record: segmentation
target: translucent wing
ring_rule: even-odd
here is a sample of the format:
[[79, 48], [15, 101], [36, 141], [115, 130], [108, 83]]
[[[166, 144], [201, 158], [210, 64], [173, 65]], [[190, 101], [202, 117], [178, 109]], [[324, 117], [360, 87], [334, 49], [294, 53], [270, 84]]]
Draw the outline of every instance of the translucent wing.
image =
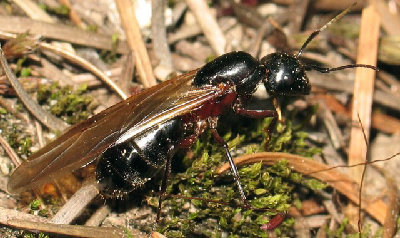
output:
[[197, 71], [195, 70], [155, 86], [125, 100], [109, 108], [81, 123], [71, 128], [57, 139], [48, 144], [30, 157], [28, 161], [20, 165], [11, 176], [8, 185], [9, 192], [18, 193], [38, 186], [84, 166], [90, 163], [94, 160], [108, 148], [145, 132], [161, 123], [178, 116], [183, 115], [201, 106], [205, 102], [219, 96], [223, 93], [216, 87], [210, 87], [205, 89], [197, 88], [191, 85], [193, 79]]

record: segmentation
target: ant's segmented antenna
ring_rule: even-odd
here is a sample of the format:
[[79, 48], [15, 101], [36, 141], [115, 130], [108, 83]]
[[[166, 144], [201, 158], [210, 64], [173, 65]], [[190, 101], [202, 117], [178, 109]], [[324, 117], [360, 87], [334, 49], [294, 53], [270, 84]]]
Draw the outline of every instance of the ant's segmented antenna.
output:
[[342, 70], [344, 69], [360, 67], [364, 68], [368, 68], [372, 69], [376, 71], [378, 71], [380, 70], [376, 67], [371, 65], [361, 64], [352, 64], [350, 65], [345, 65], [333, 68], [330, 68], [320, 67], [316, 65], [305, 65], [304, 68], [306, 71], [315, 70], [321, 73], [328, 73], [334, 71]]
[[295, 58], [298, 58], [302, 53], [307, 46], [321, 31], [325, 30], [328, 26], [337, 21], [340, 19], [351, 10], [351, 8], [355, 6], [356, 4], [356, 2], [355, 2], [350, 6], [348, 7], [335, 17], [332, 19], [327, 23], [320, 28], [321, 29], [316, 30], [310, 35], [302, 46], [298, 53], [295, 56]]

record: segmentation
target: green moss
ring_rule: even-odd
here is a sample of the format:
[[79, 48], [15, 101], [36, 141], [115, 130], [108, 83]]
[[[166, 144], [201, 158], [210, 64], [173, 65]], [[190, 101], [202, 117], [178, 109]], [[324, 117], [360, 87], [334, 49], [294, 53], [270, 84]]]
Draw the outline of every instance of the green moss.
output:
[[43, 4], [38, 5], [44, 10], [48, 12], [49, 13], [57, 15], [60, 17], [68, 17], [70, 12], [70, 10], [66, 5], [60, 4], [59, 6], [55, 7], [51, 7], [47, 5]]
[[120, 35], [116, 33], [113, 33], [111, 37], [112, 42], [112, 46], [111, 50], [103, 50], [100, 52], [100, 56], [103, 61], [109, 64], [115, 63], [118, 58], [118, 55], [117, 50], [119, 45], [120, 39]]
[[26, 234], [25, 233], [23, 237], [26, 238], [49, 238], [49, 236], [41, 232], [39, 234], [35, 234], [31, 233]]
[[84, 85], [74, 91], [69, 86], [65, 87], [61, 87], [56, 83], [49, 85], [41, 85], [38, 90], [37, 95], [37, 100], [39, 104], [46, 105], [52, 114], [56, 116], [61, 118], [70, 124], [74, 124], [88, 118], [90, 114], [91, 109], [90, 105], [92, 101], [92, 98], [84, 94], [86, 91], [86, 86]]
[[2, 136], [7, 140], [8, 144], [12, 147], [19, 157], [26, 158], [31, 154], [32, 139], [30, 134], [24, 131], [26, 126], [20, 123], [19, 120], [15, 119], [13, 115], [9, 114], [6, 110], [2, 108], [3, 113], [0, 113], [0, 128]]
[[[167, 189], [167, 194], [177, 194], [188, 197], [197, 197], [205, 200], [168, 198], [163, 201], [163, 211], [168, 209], [168, 215], [164, 215], [159, 231], [170, 237], [204, 236], [209, 237], [267, 237], [268, 233], [259, 228], [265, 224], [276, 214], [287, 211], [294, 203], [301, 204], [296, 193], [297, 187], [304, 186], [314, 190], [323, 189], [325, 184], [306, 178], [290, 169], [286, 160], [282, 160], [271, 166], [266, 166], [259, 163], [239, 167], [239, 172], [248, 202], [254, 209], [245, 209], [240, 198], [237, 187], [230, 173], [216, 176], [215, 169], [223, 163], [227, 162], [224, 151], [213, 139], [210, 132], [205, 132], [193, 146], [190, 154], [182, 159], [182, 165], [186, 166], [185, 172], [174, 174]], [[306, 125], [306, 123], [298, 124], [294, 127], [290, 119], [283, 123], [278, 123], [276, 132], [270, 136], [266, 133], [272, 118], [267, 118], [259, 121], [242, 119], [230, 123], [220, 123], [223, 128], [219, 128], [232, 153], [253, 153], [267, 150], [300, 154], [304, 156], [311, 156], [319, 153], [321, 149], [310, 148], [306, 142], [307, 135], [299, 125]], [[277, 236], [293, 236], [294, 218], [285, 218], [282, 224], [273, 231]], [[154, 197], [147, 200], [148, 204], [156, 208], [158, 204], [158, 198]], [[224, 202], [225, 204], [214, 203], [210, 200], [216, 200]], [[305, 120], [312, 118], [307, 116]], [[315, 112], [311, 109], [310, 114]]]
[[353, 234], [348, 234], [348, 232], [346, 232], [346, 228], [349, 224], [349, 222], [348, 218], [345, 218], [340, 225], [336, 229], [332, 230], [330, 230], [326, 225], [325, 229], [326, 235], [329, 238], [342, 238], [346, 234], [345, 238], [346, 237], [351, 238], [356, 238], [363, 237], [361, 238], [376, 237], [382, 237], [382, 229], [378, 229], [376, 233], [375, 234], [371, 234], [371, 229], [369, 225], [364, 226], [361, 235], [357, 232], [351, 233]]
[[[266, 237], [268, 233], [259, 228], [268, 222], [277, 213], [286, 212], [293, 203], [293, 196], [296, 186], [305, 183], [307, 187], [322, 188], [312, 182], [308, 182], [298, 173], [293, 172], [289, 167], [287, 161], [283, 160], [271, 166], [265, 166], [260, 163], [240, 167], [239, 172], [249, 204], [255, 209], [245, 209], [240, 198], [236, 185], [230, 173], [222, 175], [216, 175], [215, 168], [228, 161], [223, 150], [212, 138], [211, 133], [205, 132], [193, 146], [190, 155], [183, 158], [182, 163], [188, 168], [182, 173], [174, 174], [167, 189], [168, 194], [177, 194], [188, 197], [198, 197], [206, 200], [168, 198], [163, 201], [163, 210], [168, 210], [168, 215], [164, 216], [159, 231], [170, 237], [184, 237], [198, 235], [210, 237]], [[299, 152], [303, 154], [312, 154], [316, 152], [310, 149], [304, 141], [307, 135], [298, 128], [294, 128], [289, 120], [284, 124], [278, 124], [277, 132], [272, 137], [267, 145], [266, 138], [266, 129], [271, 121], [269, 118], [252, 124], [248, 121], [244, 122], [245, 126], [234, 124], [234, 130], [227, 130], [223, 137], [227, 142], [231, 152], [242, 151], [246, 153], [252, 153], [262, 151], [267, 147], [274, 151]], [[292, 227], [295, 219], [287, 218], [274, 232], [282, 236], [292, 236]], [[148, 200], [150, 205], [156, 208], [158, 199], [154, 198]], [[222, 201], [227, 204], [218, 204], [209, 200]]]
[[36, 199], [32, 201], [29, 206], [30, 206], [30, 209], [34, 211], [39, 210], [39, 209], [41, 205], [41, 200], [37, 199]]
[[25, 67], [21, 69], [20, 74], [21, 77], [26, 77], [30, 76], [31, 70], [30, 68], [25, 68]]

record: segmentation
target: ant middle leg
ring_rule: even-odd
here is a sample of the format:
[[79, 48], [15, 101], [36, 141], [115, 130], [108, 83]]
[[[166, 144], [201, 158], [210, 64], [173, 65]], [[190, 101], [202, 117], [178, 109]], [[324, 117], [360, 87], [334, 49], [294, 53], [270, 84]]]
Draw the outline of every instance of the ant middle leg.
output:
[[243, 203], [246, 207], [249, 207], [249, 204], [247, 202], [246, 196], [244, 192], [243, 188], [241, 184], [239, 174], [230, 152], [227, 144], [224, 139], [220, 136], [216, 128], [218, 118], [209, 118], [208, 123], [214, 138], [224, 149], [225, 150], [225, 154], [227, 158], [230, 165], [232, 174], [235, 181], [237, 185], [241, 199]]

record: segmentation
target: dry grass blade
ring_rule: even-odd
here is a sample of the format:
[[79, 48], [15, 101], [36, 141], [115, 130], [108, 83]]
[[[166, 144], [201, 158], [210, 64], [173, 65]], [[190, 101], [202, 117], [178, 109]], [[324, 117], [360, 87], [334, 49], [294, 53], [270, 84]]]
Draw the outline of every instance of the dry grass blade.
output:
[[[173, 70], [172, 58], [167, 39], [164, 13], [165, 9], [164, 7], [165, 1], [156, 0], [152, 0], [152, 23], [151, 27], [152, 31], [154, 52], [156, 56], [160, 62], [155, 71], [156, 76], [161, 80], [165, 80], [167, 77]], [[157, 74], [158, 71], [161, 74]]]
[[64, 5], [68, 7], [69, 11], [69, 16], [72, 22], [76, 25], [83, 29], [85, 28], [85, 24], [82, 21], [80, 17], [74, 9], [73, 9], [71, 4], [69, 0], [60, 0], [60, 2]]
[[0, 224], [2, 224], [7, 225], [10, 220], [21, 219], [28, 220], [34, 222], [46, 222], [46, 219], [42, 217], [35, 215], [29, 214], [12, 209], [8, 209], [1, 207], [0, 208], [0, 215], [1, 213], [0, 220]]
[[36, 222], [25, 220], [16, 219], [14, 220], [9, 220], [7, 225], [22, 229], [38, 231], [76, 237], [90, 237], [97, 238], [101, 237], [108, 238], [114, 238], [128, 237], [124, 230], [118, 228], [102, 227], [92, 227], [76, 225], [55, 224], [42, 222]]
[[396, 36], [400, 35], [400, 18], [398, 14], [393, 14], [389, 11], [388, 4], [386, 1], [380, 0], [370, 0], [371, 4], [375, 7], [379, 15], [382, 20], [382, 27], [388, 34], [389, 35]]
[[9, 67], [3, 52], [0, 48], [0, 61], [6, 75], [10, 83], [13, 87], [20, 99], [28, 110], [41, 122], [46, 126], [51, 129], [55, 131], [61, 131], [65, 130], [69, 125], [51, 114], [43, 109], [33, 100], [30, 97], [16, 78]]
[[42, 9], [34, 2], [30, 0], [13, 0], [13, 2], [17, 4], [29, 17], [33, 19], [38, 20], [49, 23], [53, 23], [56, 21], [52, 18]]
[[391, 175], [388, 171], [384, 171], [386, 179], [388, 193], [387, 191], [388, 203], [388, 205], [386, 213], [387, 215], [384, 222], [383, 227], [383, 233], [382, 237], [387, 238], [394, 237], [395, 231], [396, 231], [396, 227], [397, 219], [400, 207], [399, 202], [399, 197], [397, 185], [393, 179], [392, 173]]
[[47, 43], [41, 42], [43, 43], [39, 43], [39, 47], [42, 49], [51, 51], [74, 63], [91, 72], [99, 78], [105, 83], [123, 99], [125, 99], [128, 97], [126, 93], [112, 80], [98, 68], [86, 60], [72, 53], [60, 48]]
[[[352, 111], [352, 121], [359, 121], [360, 126], [351, 128], [351, 135], [349, 145], [348, 164], [351, 165], [360, 163], [366, 161], [370, 133], [372, 105], [374, 90], [375, 71], [361, 68], [356, 68], [354, 87]], [[357, 64], [366, 64], [376, 66], [378, 50], [380, 22], [380, 18], [373, 5], [370, 5], [364, 9], [362, 13], [357, 60]], [[351, 169], [352, 177], [355, 181], [360, 181], [360, 202], [359, 206], [362, 207], [362, 202], [361, 198], [362, 190], [362, 183], [366, 167], [363, 167], [355, 167]], [[361, 214], [359, 209], [358, 211], [358, 218], [350, 216], [350, 223], [356, 224], [355, 220], [357, 219], [358, 229], [361, 234]], [[348, 209], [349, 214], [355, 214], [356, 209], [350, 205]]]
[[[75, 44], [107, 50], [113, 50], [115, 47], [111, 35], [89, 32], [75, 27], [57, 23], [49, 23], [33, 20], [26, 17], [10, 16], [0, 16], [0, 31], [2, 31], [17, 34], [23, 34], [27, 32], [32, 35], [39, 35], [44, 38], [59, 40]], [[120, 40], [115, 50], [119, 53], [125, 53], [128, 49], [127, 45], [125, 41]]]
[[125, 31], [129, 47], [134, 51], [136, 62], [137, 69], [140, 77], [140, 80], [144, 87], [150, 87], [156, 85], [155, 77], [154, 77], [150, 61], [145, 44], [143, 40], [139, 26], [136, 17], [134, 13], [135, 12], [131, 1], [127, 0], [116, 0], [117, 7], [119, 12], [122, 24]]
[[7, 111], [8, 112], [16, 116], [16, 118], [20, 119], [21, 121], [25, 123], [29, 123], [30, 122], [27, 116], [23, 114], [22, 113], [17, 111], [16, 107], [17, 106], [12, 104], [6, 99], [2, 97], [0, 97], [0, 106], [6, 109]]
[[[283, 159], [287, 160], [292, 169], [303, 174], [317, 179], [327, 183], [328, 184], [344, 195], [355, 204], [359, 204], [358, 197], [359, 187], [355, 181], [346, 175], [332, 169], [328, 166], [315, 161], [311, 159], [296, 155], [286, 153], [272, 152], [262, 152], [264, 153], [259, 153], [242, 156], [234, 159], [236, 166], [260, 162], [267, 165], [271, 165]], [[369, 213], [371, 217], [375, 218], [379, 223], [383, 224], [386, 216], [386, 204], [381, 200], [377, 200], [373, 201], [362, 201], [365, 205], [363, 209]], [[219, 174], [226, 172], [230, 168], [228, 162], [217, 169], [216, 172]]]
[[[352, 119], [354, 122], [358, 121], [358, 115], [360, 118], [361, 123], [365, 130], [363, 133], [361, 127], [352, 127], [349, 150], [349, 159], [348, 164], [351, 165], [366, 161], [367, 146], [364, 139], [364, 133], [368, 142], [371, 122], [372, 99], [373, 97], [374, 87], [375, 71], [362, 68], [356, 68], [356, 73], [354, 85], [352, 115]], [[363, 64], [376, 65], [379, 33], [379, 17], [373, 6], [370, 6], [363, 10], [361, 26], [360, 32], [359, 47], [357, 59], [357, 64]], [[360, 181], [362, 168], [360, 167], [352, 169], [353, 177], [356, 181]]]
[[[351, 3], [354, 1], [342, 0], [319, 0], [317, 1], [313, 1], [313, 6], [312, 6], [314, 9], [327, 11], [332, 10], [342, 10], [348, 7], [350, 2]], [[356, 6], [351, 9], [356, 10], [360, 10], [364, 4], [365, 4], [366, 0], [358, 0]], [[292, 4], [294, 0], [273, 0], [273, 2], [280, 4], [284, 4], [289, 5], [287, 4]]]
[[225, 37], [222, 32], [215, 19], [212, 15], [210, 9], [207, 4], [204, 0], [186, 0], [187, 3], [191, 11], [193, 12], [209, 43], [217, 55], [221, 55], [225, 52], [225, 48], [226, 42]]
[[[74, 63], [87, 70], [91, 72], [106, 84], [119, 95], [122, 99], [126, 99], [128, 97], [126, 93], [112, 80], [98, 68], [86, 60], [79, 56], [63, 49], [44, 42], [39, 42], [38, 45], [41, 49], [50, 51], [58, 55], [59, 55], [73, 63]], [[0, 38], [5, 39], [16, 39], [18, 36], [14, 34], [3, 32], [0, 31]]]

